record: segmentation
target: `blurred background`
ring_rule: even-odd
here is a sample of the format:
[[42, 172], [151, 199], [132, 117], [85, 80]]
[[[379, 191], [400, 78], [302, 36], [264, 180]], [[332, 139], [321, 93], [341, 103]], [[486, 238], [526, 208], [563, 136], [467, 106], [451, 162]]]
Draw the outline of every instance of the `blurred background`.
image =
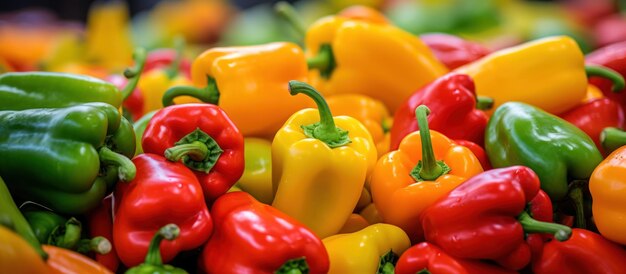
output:
[[[290, 25], [273, 11], [274, 1], [248, 0], [133, 0], [119, 1], [63, 0], [22, 0], [18, 1], [0, 1], [0, 70], [41, 70], [81, 72], [76, 64], [93, 64], [111, 71], [120, 70], [129, 64], [132, 48], [139, 46], [149, 50], [173, 46], [174, 37], [184, 37], [186, 42], [185, 53], [190, 57], [211, 46], [260, 44], [275, 41], [289, 41], [300, 43], [300, 38]], [[541, 37], [562, 34], [573, 36], [585, 52], [611, 43], [626, 40], [626, 1], [602, 0], [536, 1], [512, 0], [303, 0], [291, 1], [305, 26], [322, 17], [335, 13], [351, 5], [366, 5], [380, 10], [397, 26], [416, 35], [435, 32], [449, 33], [478, 42], [493, 50], [510, 46]]]

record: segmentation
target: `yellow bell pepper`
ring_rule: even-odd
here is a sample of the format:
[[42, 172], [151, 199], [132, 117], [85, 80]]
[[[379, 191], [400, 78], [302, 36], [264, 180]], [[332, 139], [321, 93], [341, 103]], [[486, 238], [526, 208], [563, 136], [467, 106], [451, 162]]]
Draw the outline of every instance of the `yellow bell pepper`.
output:
[[[349, 234], [342, 234], [333, 236], [323, 239], [323, 243], [328, 252], [330, 260], [330, 268], [329, 273], [353, 274], [364, 273], [393, 273], [393, 264], [402, 253], [412, 245], [409, 238], [403, 230], [395, 226], [388, 224], [375, 224], [356, 232]], [[383, 268], [392, 272], [379, 272], [379, 265]]]
[[587, 75], [595, 75], [612, 78], [609, 71], [595, 67], [586, 67], [584, 61], [584, 55], [575, 41], [567, 36], [557, 36], [537, 40], [495, 52], [477, 61], [456, 69], [456, 72], [471, 76], [476, 86], [477, 95], [493, 98], [494, 102], [494, 107], [486, 113], [490, 114], [501, 105], [507, 102], [514, 101], [522, 102], [533, 105], [553, 114], [559, 114], [578, 105], [585, 96], [587, 91]]
[[281, 129], [277, 132], [272, 144], [272, 175], [275, 198], [272, 205], [307, 226], [321, 238], [336, 234], [342, 227], [354, 209], [359, 199], [366, 177], [374, 166], [376, 159], [376, 151], [371, 136], [365, 127], [356, 119], [346, 116], [333, 117], [323, 97], [309, 85], [298, 81], [289, 81], [290, 93], [294, 95], [300, 93], [312, 97], [318, 106], [319, 111], [314, 109], [304, 109], [293, 114]]
[[601, 90], [597, 87], [591, 84], [588, 84], [587, 90], [585, 96], [581, 102], [581, 104], [587, 103], [603, 97], [605, 97], [604, 96]]
[[391, 112], [395, 112], [398, 107], [416, 90], [447, 72], [446, 67], [438, 61], [428, 47], [415, 36], [391, 25], [374, 23], [352, 19], [341, 16], [329, 16], [318, 20], [309, 28], [305, 38], [309, 67], [314, 69], [309, 75], [312, 85], [326, 95], [342, 93], [354, 93], [363, 94], [383, 102]]
[[214, 48], [207, 50], [195, 59], [191, 69], [192, 81], [196, 88], [188, 87], [175, 87], [167, 91], [163, 99], [164, 106], [171, 104], [171, 99], [179, 95], [190, 95], [199, 98], [206, 102], [217, 103], [229, 116], [245, 137], [259, 137], [271, 140], [276, 132], [294, 112], [310, 106], [309, 102], [304, 95], [292, 97], [285, 91], [289, 80], [296, 80], [303, 81], [307, 79], [307, 73], [306, 60], [303, 52], [296, 44], [284, 42], [277, 42], [268, 44], [253, 46]]
[[122, 70], [132, 62], [132, 53], [133, 49], [130, 36], [128, 6], [123, 2], [113, 2], [109, 3], [97, 3], [90, 8], [88, 16], [86, 34], [86, 60], [92, 63], [99, 64], [111, 70]]
[[[191, 85], [191, 81], [181, 74], [177, 75], [172, 79], [165, 70], [155, 69], [142, 74], [141, 78], [139, 79], [138, 86], [144, 100], [143, 109], [142, 113], [147, 113], [151, 111], [160, 109], [163, 107], [162, 98], [166, 91], [171, 87], [178, 86]], [[182, 96], [174, 99], [174, 104], [197, 103], [202, 101], [189, 96]]]
[[378, 211], [378, 210], [373, 202], [362, 209], [359, 213], [360, 215], [364, 217], [366, 221], [370, 224], [375, 224], [384, 222]]
[[250, 194], [259, 201], [266, 204], [271, 204], [274, 198], [274, 195], [272, 187], [272, 166], [271, 157], [272, 143], [264, 139], [254, 138], [245, 138], [244, 141], [245, 167], [243, 175], [235, 185], [242, 191], [244, 191]]
[[41, 256], [34, 250], [32, 246], [16, 233], [0, 225], [0, 252], [0, 273], [7, 273], [18, 274], [22, 273], [27, 274], [48, 273], [47, 267]]
[[364, 217], [358, 214], [352, 213], [346, 221], [345, 223], [338, 233], [340, 234], [351, 233], [356, 232], [365, 228], [370, 225]]
[[592, 210], [595, 223], [600, 233], [606, 238], [620, 244], [626, 244], [626, 235], [624, 231], [626, 228], [626, 205], [623, 200], [626, 194], [626, 158], [626, 146], [623, 146], [613, 152], [602, 162], [596, 167], [589, 180], [589, 189], [593, 199]]

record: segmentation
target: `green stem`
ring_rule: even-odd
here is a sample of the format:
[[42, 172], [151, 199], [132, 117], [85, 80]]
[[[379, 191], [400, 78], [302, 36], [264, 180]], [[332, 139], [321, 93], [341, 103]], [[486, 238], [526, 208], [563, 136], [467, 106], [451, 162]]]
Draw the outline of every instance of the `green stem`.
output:
[[400, 257], [396, 254], [391, 250], [385, 254], [381, 257], [379, 261], [379, 265], [377, 270], [377, 274], [393, 274], [395, 270], [395, 266], [399, 258]]
[[112, 246], [109, 240], [101, 236], [98, 236], [91, 239], [83, 239], [79, 241], [77, 251], [82, 254], [87, 254], [90, 252], [94, 252], [103, 255], [108, 254], [112, 250]]
[[327, 79], [330, 77], [336, 65], [334, 55], [330, 43], [321, 45], [317, 54], [313, 57], [307, 59], [307, 64], [309, 69], [316, 69], [320, 71], [321, 76]]
[[492, 98], [483, 96], [477, 96], [476, 99], [476, 108], [480, 110], [488, 110], [492, 108], [493, 108], [494, 102], [494, 101]]
[[448, 173], [451, 169], [442, 161], [437, 161], [434, 154], [431, 137], [428, 124], [427, 117], [430, 113], [429, 107], [421, 105], [416, 108], [415, 112], [418, 123], [422, 146], [422, 158], [414, 168], [411, 173], [411, 176], [417, 181], [432, 181], [443, 175]]
[[127, 68], [124, 72], [124, 76], [129, 80], [126, 85], [122, 90], [122, 95], [124, 100], [128, 98], [137, 85], [141, 74], [144, 68], [147, 55], [145, 49], [141, 48], [136, 48], [133, 54], [133, 58], [135, 61], [135, 66], [132, 68]]
[[99, 149], [100, 163], [108, 165], [113, 165], [118, 167], [118, 175], [120, 180], [126, 182], [133, 180], [136, 174], [136, 168], [133, 162], [125, 156], [115, 152], [104, 146]]
[[576, 217], [575, 215], [574, 227], [579, 228], [586, 229], [586, 219], [584, 207], [584, 197], [582, 188], [586, 185], [586, 181], [575, 181], [570, 184], [570, 189], [568, 195], [572, 202], [574, 206]]
[[182, 157], [187, 156], [196, 161], [202, 161], [208, 155], [209, 151], [206, 145], [199, 141], [193, 141], [192, 143], [177, 145], [173, 147], [166, 149], [164, 155], [168, 160], [176, 162], [182, 159]]
[[553, 234], [555, 238], [559, 241], [564, 241], [570, 238], [572, 232], [571, 228], [564, 225], [553, 223], [538, 221], [534, 219], [529, 215], [527, 211], [523, 211], [518, 217], [518, 220], [526, 233], [548, 233]]
[[48, 244], [56, 246], [63, 248], [72, 250], [76, 248], [79, 242], [81, 235], [82, 229], [82, 225], [76, 218], [72, 217], [63, 225], [58, 226], [54, 229], [52, 231], [48, 238]]
[[180, 233], [179, 227], [175, 224], [167, 224], [159, 229], [151, 241], [148, 250], [144, 263], [150, 265], [159, 266], [163, 265], [160, 250], [160, 244], [163, 239], [171, 241], [178, 237]]
[[295, 9], [290, 3], [281, 1], [275, 4], [274, 9], [277, 14], [289, 23], [290, 26], [295, 30], [298, 35], [298, 40], [303, 40], [306, 34], [306, 28], [304, 23], [301, 18], [301, 17]]
[[303, 82], [293, 80], [289, 82], [289, 90], [291, 95], [296, 95], [301, 93], [313, 99], [317, 106], [320, 117], [320, 122], [309, 125], [303, 125], [304, 134], [308, 137], [317, 139], [325, 143], [332, 148], [343, 146], [351, 142], [348, 136], [348, 132], [336, 126], [331, 112], [329, 107], [322, 95], [311, 86]]
[[586, 65], [585, 70], [588, 78], [593, 76], [602, 77], [612, 81], [613, 84], [612, 89], [613, 92], [618, 92], [623, 89], [625, 85], [625, 81], [623, 77], [617, 72], [609, 68], [600, 66], [596, 66]]
[[618, 128], [612, 127], [607, 127], [601, 132], [600, 139], [604, 151], [608, 154], [621, 147], [626, 145], [626, 132]]
[[164, 107], [166, 107], [174, 104], [174, 99], [179, 96], [190, 96], [200, 100], [204, 102], [212, 104], [217, 105], [219, 100], [220, 95], [215, 79], [211, 77], [208, 77], [207, 84], [206, 88], [200, 88], [189, 86], [177, 86], [169, 88], [165, 93], [162, 98], [162, 103]]
[[426, 269], [423, 269], [418, 272], [415, 274], [431, 274], [431, 273], [430, 271]]
[[286, 262], [277, 270], [273, 273], [280, 274], [296, 274], [309, 273], [309, 267], [304, 257], [300, 257], [302, 258], [291, 259]]
[[165, 71], [169, 79], [172, 79], [178, 75], [180, 70], [180, 64], [183, 58], [183, 53], [185, 45], [185, 40], [183, 36], [179, 35], [174, 38], [174, 47], [176, 51], [176, 54], [175, 58]]

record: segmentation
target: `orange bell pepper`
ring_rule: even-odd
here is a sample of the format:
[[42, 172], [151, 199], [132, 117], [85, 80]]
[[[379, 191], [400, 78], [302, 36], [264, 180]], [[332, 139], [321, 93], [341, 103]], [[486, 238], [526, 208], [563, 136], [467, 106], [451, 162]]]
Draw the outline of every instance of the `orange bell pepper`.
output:
[[480, 162], [468, 148], [457, 145], [454, 141], [435, 131], [429, 130], [426, 116], [430, 112], [426, 106], [422, 105], [415, 110], [420, 130], [407, 135], [401, 142], [398, 150], [391, 152], [380, 158], [375, 167], [370, 181], [372, 198], [384, 222], [398, 226], [408, 234], [412, 241], [417, 241], [423, 239], [420, 216], [423, 211], [440, 197], [446, 194], [467, 179], [483, 171]]
[[623, 233], [626, 228], [626, 207], [623, 199], [626, 194], [626, 156], [626, 146], [623, 146], [613, 152], [602, 162], [596, 167], [589, 180], [589, 189], [593, 199], [592, 210], [595, 223], [600, 233], [606, 238], [620, 244], [626, 244], [626, 235]]
[[96, 274], [100, 273], [107, 274], [114, 274], [110, 270], [87, 257], [83, 255], [67, 249], [49, 245], [42, 245], [43, 250], [48, 254], [48, 258], [46, 262], [50, 273], [67, 274], [84, 274], [82, 273]]
[[5, 227], [0, 224], [0, 273], [25, 274], [43, 273], [47, 272], [45, 263], [41, 256], [35, 250], [31, 245], [18, 234]]

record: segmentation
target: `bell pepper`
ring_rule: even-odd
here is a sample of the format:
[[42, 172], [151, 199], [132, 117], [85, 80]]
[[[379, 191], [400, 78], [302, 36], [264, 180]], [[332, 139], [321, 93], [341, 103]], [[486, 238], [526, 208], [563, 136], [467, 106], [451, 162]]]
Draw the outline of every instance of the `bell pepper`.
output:
[[608, 98], [600, 98], [578, 106], [560, 115], [559, 116], [577, 127], [586, 133], [594, 142], [599, 151], [606, 155], [602, 146], [600, 138], [601, 132], [607, 127], [612, 127], [623, 128], [626, 126], [623, 108], [616, 102]]
[[102, 103], [91, 103], [58, 109], [33, 109], [18, 111], [0, 111], [0, 139], [4, 140], [0, 145], [0, 173], [14, 193], [19, 197], [36, 202], [57, 212], [67, 214], [79, 214], [87, 212], [96, 206], [119, 179], [126, 181], [132, 180], [135, 174], [135, 167], [129, 159], [134, 153], [134, 135], [131, 124], [122, 118], [115, 107]]
[[272, 173], [271, 150], [271, 142], [264, 139], [256, 138], [245, 138], [244, 141], [245, 168], [243, 174], [239, 180], [235, 185], [241, 190], [247, 192], [260, 202], [267, 204], [271, 204], [274, 198], [274, 195], [272, 187]]
[[124, 2], [100, 2], [90, 6], [87, 18], [85, 33], [85, 59], [103, 66], [111, 70], [117, 70], [121, 68], [129, 62], [132, 49], [129, 12], [129, 6]]
[[410, 274], [421, 273], [444, 274], [448, 273], [469, 274], [477, 273], [490, 274], [511, 274], [516, 272], [499, 267], [479, 260], [463, 259], [456, 258], [449, 255], [438, 247], [428, 242], [423, 242], [413, 246], [403, 253], [396, 264], [395, 271], [396, 274]]
[[337, 13], [337, 16], [355, 20], [365, 21], [371, 23], [375, 23], [379, 24], [386, 25], [390, 24], [390, 21], [378, 10], [374, 8], [360, 4], [354, 3], [354, 1], [350, 1], [349, 5]]
[[492, 169], [492, 167], [484, 148], [473, 142], [465, 140], [455, 140], [455, 142], [459, 145], [466, 147], [474, 154], [479, 161], [483, 169], [484, 170], [488, 170]]
[[576, 211], [576, 225], [582, 228], [585, 224], [585, 220], [581, 192], [586, 188], [586, 184], [569, 188], [570, 180], [585, 180], [589, 178], [594, 169], [602, 160], [602, 156], [589, 136], [573, 125], [562, 119], [537, 108], [523, 103], [515, 102], [509, 102], [498, 108], [490, 119], [485, 135], [486, 151], [493, 166], [497, 168], [518, 165], [523, 165], [529, 167], [539, 176], [542, 188], [554, 202], [569, 200], [573, 201]]
[[176, 223], [181, 229], [180, 237], [174, 241], [163, 244], [162, 253], [164, 262], [170, 261], [181, 251], [194, 249], [201, 246], [211, 236], [213, 224], [203, 196], [200, 184], [192, 172], [181, 163], [173, 163], [161, 156], [153, 154], [146, 153], [138, 156], [133, 159], [138, 171], [135, 179], [127, 184], [118, 184], [114, 194], [115, 200], [115, 218], [113, 224], [113, 243], [121, 261], [127, 266], [131, 267], [141, 263], [145, 257], [154, 233], [164, 225], [170, 223]]
[[166, 69], [172, 70], [176, 70], [181, 73], [187, 78], [191, 79], [191, 61], [181, 56], [181, 52], [180, 48], [184, 47], [184, 40], [179, 40], [175, 39], [175, 48], [167, 48], [157, 49], [152, 51], [147, 54], [144, 71], [149, 72], [153, 70]]
[[180, 234], [180, 228], [174, 224], [167, 224], [159, 229], [155, 234], [150, 243], [144, 262], [137, 266], [130, 268], [124, 273], [126, 274], [187, 274], [185, 270], [169, 265], [163, 265], [160, 250], [160, 245], [163, 239], [170, 241], [175, 240]]
[[373, 224], [382, 223], [383, 221], [374, 203], [370, 203], [370, 204], [364, 207], [359, 213], [359, 215], [363, 216], [366, 221], [370, 224]]
[[144, 134], [148, 124], [157, 111], [156, 110], [147, 113], [133, 123], [133, 127], [135, 134], [136, 146], [135, 155], [139, 155], [139, 154], [143, 153], [142, 143], [142, 139], [143, 135]]
[[450, 34], [440, 33], [429, 33], [418, 36], [426, 44], [437, 58], [440, 61], [449, 69], [452, 70], [475, 61], [491, 53], [490, 50], [478, 43], [472, 42]]
[[392, 119], [389, 114], [384, 104], [379, 101], [364, 95], [358, 94], [337, 94], [339, 95], [328, 96], [327, 101], [331, 111], [336, 115], [343, 115], [352, 117], [358, 120], [366, 127], [372, 136], [373, 140], [376, 145], [378, 158], [383, 155], [389, 150], [389, 130], [392, 123]]
[[[403, 230], [395, 226], [388, 224], [375, 224], [353, 233], [335, 235], [322, 240], [329, 254], [330, 260], [330, 269], [328, 273], [393, 273], [395, 263], [400, 255], [411, 246], [409, 238]], [[383, 269], [391, 272], [382, 272]]]
[[[112, 209], [113, 203], [113, 195], [109, 195], [104, 199], [100, 205], [93, 210], [86, 216], [88, 225], [89, 237], [103, 237], [112, 241], [113, 237], [112, 231], [113, 227], [113, 213]], [[116, 272], [119, 266], [120, 261], [114, 248], [111, 248], [110, 252], [106, 254], [95, 253], [95, 261], [104, 266], [113, 272]]]
[[45, 263], [41, 257], [35, 250], [23, 237], [0, 224], [0, 237], [2, 240], [0, 243], [0, 272], [5, 273], [23, 274], [44, 273], [49, 272]]
[[343, 234], [356, 232], [365, 228], [369, 226], [370, 225], [364, 217], [358, 214], [354, 213], [352, 213], [345, 222], [341, 229], [339, 230], [338, 234]]
[[[181, 95], [190, 95], [203, 101], [219, 105], [225, 111], [246, 137], [261, 137], [270, 140], [291, 114], [308, 106], [305, 96], [290, 97], [284, 91], [289, 80], [306, 80], [307, 76], [306, 60], [303, 52], [296, 44], [280, 42], [254, 46], [214, 48], [205, 51], [195, 59], [192, 65], [192, 80], [195, 87], [173, 87], [166, 92], [163, 98], [163, 106], [172, 105], [172, 99]], [[262, 113], [267, 114], [261, 119], [255, 118]]]
[[530, 263], [531, 259], [530, 246], [524, 241], [526, 233], [552, 233], [558, 241], [568, 240], [572, 229], [563, 225], [533, 219], [541, 216], [534, 216], [532, 202], [540, 190], [539, 177], [530, 169], [523, 166], [516, 166], [507, 168], [494, 169], [472, 177], [437, 201], [422, 214], [422, 224], [427, 241], [438, 246], [448, 254], [458, 258], [473, 259], [486, 259], [493, 260], [507, 269], [518, 270]]
[[626, 267], [626, 251], [620, 246], [612, 242], [607, 240], [598, 234], [584, 229], [573, 229], [571, 238], [565, 242], [553, 241], [548, 242], [541, 248], [541, 253], [536, 260], [533, 261], [532, 269], [534, 273], [540, 274], [549, 273], [622, 273]]
[[[618, 43], [616, 43], [596, 50], [588, 54], [585, 58], [586, 63], [603, 66], [614, 70], [624, 77], [626, 77], [626, 41]], [[592, 77], [589, 79], [589, 83], [599, 88], [605, 96], [619, 103], [624, 108], [626, 108], [626, 89], [612, 90], [611, 81], [598, 77]]]
[[276, 134], [272, 144], [272, 176], [275, 199], [271, 205], [309, 227], [321, 238], [336, 234], [342, 227], [357, 203], [366, 178], [376, 162], [376, 150], [370, 134], [358, 120], [348, 116], [333, 117], [325, 100], [314, 88], [303, 82], [289, 81], [289, 90], [292, 95], [303, 94], [312, 98], [319, 109], [304, 109], [293, 114]]
[[206, 104], [185, 104], [167, 107], [158, 111], [149, 122], [143, 135], [142, 146], [145, 153], [164, 155], [168, 160], [177, 162], [181, 160], [187, 167], [191, 169], [200, 182], [205, 199], [210, 202], [226, 192], [242, 175], [244, 168], [244, 142], [243, 137], [237, 128], [222, 109], [216, 105]]
[[626, 131], [619, 128], [612, 127], [608, 127], [603, 129], [600, 135], [600, 142], [605, 153], [610, 153], [626, 145]]
[[43, 249], [49, 256], [46, 262], [50, 273], [73, 273], [114, 274], [103, 266], [83, 255], [67, 249], [49, 245], [42, 245]]
[[586, 95], [585, 96], [581, 102], [583, 104], [593, 101], [597, 99], [603, 98], [604, 96], [601, 90], [597, 87], [592, 84], [588, 84], [587, 91]]
[[[553, 114], [558, 114], [566, 111], [576, 106], [585, 97], [587, 86], [587, 76], [599, 75], [611, 79], [614, 88], [618, 90], [624, 87], [624, 81], [615, 73], [601, 67], [585, 67], [583, 54], [574, 40], [566, 36], [556, 36], [536, 40], [520, 45], [495, 52], [477, 61], [456, 69], [456, 72], [469, 75], [474, 81], [478, 95], [493, 98], [495, 109], [506, 102], [515, 101], [533, 105]], [[500, 73], [504, 70], [508, 73]]]
[[425, 105], [432, 110], [433, 114], [428, 116], [429, 127], [453, 139], [463, 139], [482, 145], [484, 141], [484, 130], [488, 121], [488, 116], [476, 107], [489, 108], [492, 102], [485, 98], [477, 99], [473, 81], [469, 76], [460, 74], [449, 74], [438, 79], [413, 93], [400, 107], [394, 115], [394, 122], [391, 128], [391, 150], [396, 150], [405, 136], [419, 129], [415, 114], [416, 108], [421, 105]]
[[326, 95], [344, 93], [354, 93], [363, 94], [380, 101], [384, 103], [390, 112], [395, 112], [406, 99], [416, 90], [446, 73], [447, 69], [436, 58], [426, 45], [418, 38], [390, 24], [382, 24], [338, 16], [329, 16], [320, 19], [310, 26], [305, 38], [309, 68], [313, 70], [309, 75], [312, 85]]
[[622, 207], [622, 186], [626, 184], [626, 179], [623, 175], [626, 170], [626, 146], [623, 146], [612, 153], [597, 166], [593, 172], [589, 180], [589, 189], [593, 198], [592, 208], [595, 224], [602, 235], [609, 240], [622, 244], [626, 244], [626, 238], [622, 232], [623, 228], [626, 228], [626, 215]]
[[245, 192], [233, 192], [221, 196], [213, 205], [211, 212], [216, 224], [214, 234], [205, 246], [201, 256], [201, 269], [208, 273], [225, 273], [229, 272], [248, 273], [327, 273], [329, 269], [329, 261], [328, 254], [321, 240], [308, 228], [299, 222], [273, 207], [261, 203]]
[[385, 223], [393, 224], [403, 229], [409, 236], [413, 242], [419, 242], [423, 237], [423, 232], [420, 223], [420, 217], [424, 210], [438, 199], [462, 183], [468, 178], [482, 172], [483, 170], [479, 161], [468, 148], [458, 145], [441, 133], [429, 129], [427, 118], [429, 111], [428, 107], [421, 105], [415, 111], [415, 115], [420, 126], [420, 130], [407, 135], [400, 144], [399, 148], [387, 154], [378, 160], [371, 177], [371, 192], [374, 204]]

